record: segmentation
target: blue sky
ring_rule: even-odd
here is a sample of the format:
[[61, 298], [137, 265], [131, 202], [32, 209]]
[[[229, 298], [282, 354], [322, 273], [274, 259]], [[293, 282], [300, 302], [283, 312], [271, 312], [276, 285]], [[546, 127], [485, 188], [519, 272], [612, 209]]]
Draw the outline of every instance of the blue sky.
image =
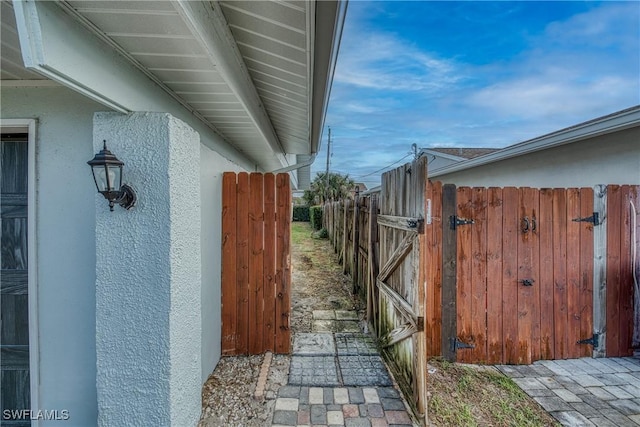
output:
[[[331, 171], [349, 174], [354, 179], [372, 186], [379, 184], [379, 170], [408, 154], [413, 143], [421, 147], [503, 147], [626, 108], [640, 103], [640, 2], [550, 1], [464, 1], [366, 1], [350, 0], [326, 120], [332, 131]], [[326, 168], [327, 133], [325, 128], [321, 150], [312, 168], [312, 175]]]

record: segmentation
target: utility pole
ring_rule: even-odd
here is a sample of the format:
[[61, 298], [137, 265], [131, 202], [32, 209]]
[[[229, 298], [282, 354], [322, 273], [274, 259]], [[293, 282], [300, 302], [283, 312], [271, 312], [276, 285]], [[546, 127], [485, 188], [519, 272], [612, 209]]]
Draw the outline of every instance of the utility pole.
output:
[[325, 192], [324, 196], [325, 202], [328, 200], [329, 192], [329, 173], [331, 145], [331, 129], [332, 128], [328, 127], [328, 133], [327, 154], [326, 166], [325, 183]]

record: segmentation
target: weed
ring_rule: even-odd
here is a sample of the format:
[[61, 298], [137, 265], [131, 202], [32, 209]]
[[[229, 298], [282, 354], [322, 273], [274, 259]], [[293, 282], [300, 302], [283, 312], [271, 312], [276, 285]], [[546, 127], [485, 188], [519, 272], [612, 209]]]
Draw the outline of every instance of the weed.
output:
[[509, 378], [496, 371], [451, 363], [438, 358], [429, 361], [430, 365], [436, 368], [436, 372], [429, 376], [429, 386], [431, 397], [428, 404], [429, 419], [433, 426], [474, 426], [478, 425], [505, 426], [523, 426], [538, 427], [558, 425], [538, 404], [529, 397]]

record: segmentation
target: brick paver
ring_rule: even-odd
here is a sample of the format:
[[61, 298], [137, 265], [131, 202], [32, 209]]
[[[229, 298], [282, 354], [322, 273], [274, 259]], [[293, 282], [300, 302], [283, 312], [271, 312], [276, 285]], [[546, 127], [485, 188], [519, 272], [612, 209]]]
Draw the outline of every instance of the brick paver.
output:
[[313, 315], [315, 333], [294, 335], [294, 343], [289, 375], [289, 384], [280, 388], [276, 402], [272, 426], [326, 426], [365, 427], [410, 426], [414, 425], [400, 394], [394, 387], [389, 374], [372, 337], [352, 329], [358, 314], [347, 311], [316, 310]]
[[640, 427], [640, 379], [637, 375], [640, 371], [640, 360], [629, 358], [620, 358], [598, 359], [584, 358], [570, 360], [540, 361], [528, 366], [498, 366], [499, 370], [512, 378], [528, 395], [532, 397], [547, 411], [564, 426], [571, 427], [586, 426], [609, 427]]

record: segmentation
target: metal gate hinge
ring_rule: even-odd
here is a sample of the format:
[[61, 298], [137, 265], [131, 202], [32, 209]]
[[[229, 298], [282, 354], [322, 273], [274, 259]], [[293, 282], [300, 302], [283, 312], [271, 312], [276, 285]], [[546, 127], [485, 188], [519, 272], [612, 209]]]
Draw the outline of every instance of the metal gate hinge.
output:
[[593, 224], [595, 226], [601, 225], [601, 224], [598, 212], [593, 212], [593, 215], [589, 217], [580, 218], [576, 218], [571, 221], [575, 222], [589, 222]]
[[449, 218], [450, 228], [451, 230], [455, 230], [459, 225], [467, 225], [474, 224], [474, 220], [470, 219], [460, 218], [456, 216], [452, 215]]
[[471, 349], [475, 348], [475, 345], [462, 342], [456, 337], [457, 338], [450, 338], [450, 351], [453, 352], [457, 351], [459, 349]]
[[588, 344], [593, 346], [594, 347], [598, 347], [599, 343], [599, 335], [598, 333], [594, 333], [592, 337], [592, 338], [581, 340], [577, 341], [577, 344]]

